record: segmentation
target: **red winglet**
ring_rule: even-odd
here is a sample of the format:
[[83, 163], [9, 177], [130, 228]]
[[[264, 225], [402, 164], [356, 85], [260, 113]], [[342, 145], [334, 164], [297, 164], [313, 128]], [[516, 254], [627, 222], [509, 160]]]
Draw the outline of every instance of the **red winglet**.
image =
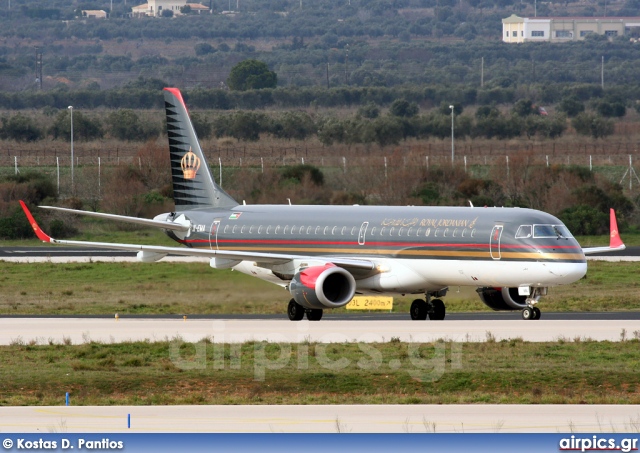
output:
[[38, 238], [44, 242], [51, 242], [51, 237], [44, 233], [39, 226], [28, 209], [25, 203], [20, 199], [20, 203], [25, 214], [29, 222]]
[[623, 246], [624, 244], [619, 235], [618, 229], [617, 222], [614, 209], [610, 209], [610, 247], [615, 248]]

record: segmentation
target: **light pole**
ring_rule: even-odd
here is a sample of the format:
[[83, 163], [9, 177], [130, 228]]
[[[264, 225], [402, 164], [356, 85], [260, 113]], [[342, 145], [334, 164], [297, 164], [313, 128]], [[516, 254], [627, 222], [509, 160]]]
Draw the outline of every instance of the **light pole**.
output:
[[454, 114], [455, 116], [454, 109], [454, 105], [450, 105], [449, 107], [451, 110], [451, 163], [453, 167], [454, 161], [455, 148], [454, 143]]
[[74, 193], [74, 148], [73, 125], [73, 106], [68, 106], [68, 108], [70, 112], [70, 125], [71, 127], [70, 132], [71, 154], [71, 179], [72, 193]]

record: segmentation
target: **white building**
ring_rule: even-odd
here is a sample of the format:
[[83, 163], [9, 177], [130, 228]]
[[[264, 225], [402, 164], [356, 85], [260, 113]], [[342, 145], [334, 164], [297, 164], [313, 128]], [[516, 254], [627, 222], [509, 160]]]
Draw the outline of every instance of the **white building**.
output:
[[172, 11], [174, 16], [181, 15], [181, 9], [188, 5], [191, 9], [191, 11], [199, 13], [205, 12], [209, 12], [209, 8], [199, 3], [188, 3], [187, 0], [148, 0], [148, 3], [132, 7], [132, 16], [161, 16], [164, 10], [168, 10]]
[[503, 24], [502, 40], [507, 43], [538, 42], [542, 41], [551, 42], [562, 42], [582, 40], [589, 34], [594, 33], [611, 37], [624, 36], [630, 28], [640, 27], [640, 17], [567, 17], [525, 18], [514, 15], [502, 20]]

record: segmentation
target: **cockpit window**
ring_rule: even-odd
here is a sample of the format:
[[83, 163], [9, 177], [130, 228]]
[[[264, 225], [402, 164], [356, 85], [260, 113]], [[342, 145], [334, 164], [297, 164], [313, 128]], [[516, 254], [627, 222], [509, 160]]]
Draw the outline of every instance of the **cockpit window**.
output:
[[534, 238], [568, 238], [572, 237], [568, 229], [563, 225], [534, 225]]
[[521, 225], [517, 231], [516, 235], [516, 239], [525, 238], [530, 238], [532, 235], [532, 226], [530, 225]]

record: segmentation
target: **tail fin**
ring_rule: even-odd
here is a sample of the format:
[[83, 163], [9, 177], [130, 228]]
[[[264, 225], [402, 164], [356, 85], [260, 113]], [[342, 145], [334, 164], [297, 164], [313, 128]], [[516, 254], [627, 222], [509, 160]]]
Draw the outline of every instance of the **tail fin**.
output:
[[165, 88], [164, 92], [171, 165], [174, 201], [177, 211], [208, 207], [221, 208], [230, 208], [239, 204], [215, 183], [201, 148], [181, 94], [177, 88]]

